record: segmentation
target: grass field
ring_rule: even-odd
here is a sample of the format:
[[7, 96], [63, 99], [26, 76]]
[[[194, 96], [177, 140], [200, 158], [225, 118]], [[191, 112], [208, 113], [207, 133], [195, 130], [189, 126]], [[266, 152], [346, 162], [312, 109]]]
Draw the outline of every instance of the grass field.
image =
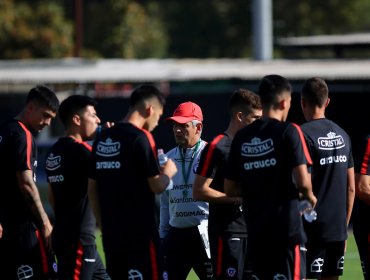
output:
[[[363, 279], [360, 263], [359, 257], [355, 241], [352, 233], [350, 233], [349, 238], [347, 244], [347, 251], [345, 256], [345, 260], [344, 275], [339, 279], [344, 280], [359, 280]], [[97, 234], [97, 241], [98, 249], [100, 253], [104, 260], [104, 254], [102, 248], [101, 240], [100, 238], [100, 234]], [[188, 280], [197, 280], [199, 279], [192, 270], [187, 279]]]

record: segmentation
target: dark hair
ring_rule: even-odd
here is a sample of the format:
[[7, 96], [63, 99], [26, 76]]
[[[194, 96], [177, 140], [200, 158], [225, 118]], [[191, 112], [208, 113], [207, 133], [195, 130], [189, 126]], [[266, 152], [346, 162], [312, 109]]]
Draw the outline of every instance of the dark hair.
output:
[[147, 100], [152, 98], [156, 98], [162, 106], [162, 108], [165, 104], [165, 99], [163, 95], [159, 89], [152, 85], [141, 85], [136, 88], [135, 88], [130, 97], [130, 107], [134, 107], [140, 104], [144, 104], [142, 103]]
[[91, 106], [96, 107], [97, 103], [94, 99], [88, 96], [82, 95], [71, 95], [63, 101], [62, 102], [59, 109], [59, 117], [64, 125], [64, 126], [68, 126], [71, 122], [72, 118], [75, 114], [79, 114], [84, 110], [86, 106]]
[[323, 79], [317, 77], [313, 77], [305, 81], [302, 88], [301, 92], [301, 96], [309, 105], [314, 106], [322, 107], [325, 103], [328, 97], [329, 93], [328, 87], [326, 83]]
[[262, 109], [260, 98], [257, 94], [249, 90], [245, 89], [238, 89], [233, 92], [233, 93], [229, 101], [229, 110], [230, 114], [232, 114], [238, 111], [240, 111], [246, 114], [250, 113], [253, 109], [258, 110]]
[[47, 87], [43, 85], [37, 85], [29, 91], [26, 101], [26, 105], [30, 102], [34, 102], [39, 104], [40, 106], [44, 106], [53, 111], [53, 112], [57, 112], [59, 107], [59, 101], [54, 91]]
[[268, 75], [263, 77], [259, 85], [258, 93], [261, 99], [261, 101], [264, 107], [274, 105], [272, 106], [276, 106], [278, 102], [278, 96], [284, 92], [285, 91], [291, 93], [292, 89], [292, 87], [288, 80], [286, 78], [279, 75]]

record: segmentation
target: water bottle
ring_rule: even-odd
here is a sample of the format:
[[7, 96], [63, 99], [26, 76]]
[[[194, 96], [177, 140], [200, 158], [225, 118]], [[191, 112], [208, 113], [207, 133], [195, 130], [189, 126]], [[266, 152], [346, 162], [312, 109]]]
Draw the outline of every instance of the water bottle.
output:
[[164, 153], [163, 149], [158, 149], [157, 151], [158, 161], [160, 166], [166, 165], [165, 164], [168, 160], [168, 158], [166, 154]]
[[317, 213], [313, 208], [311, 204], [308, 200], [303, 200], [299, 202], [299, 210], [303, 215], [306, 221], [310, 223], [311, 223], [317, 219]]

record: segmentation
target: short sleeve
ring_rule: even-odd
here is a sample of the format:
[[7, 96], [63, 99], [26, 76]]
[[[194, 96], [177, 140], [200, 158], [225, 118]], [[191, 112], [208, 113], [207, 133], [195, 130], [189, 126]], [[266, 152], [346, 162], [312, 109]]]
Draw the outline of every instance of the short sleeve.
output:
[[243, 173], [239, 171], [240, 161], [242, 160], [240, 159], [241, 155], [241, 135], [239, 130], [235, 136], [233, 140], [231, 145], [229, 157], [227, 162], [226, 169], [225, 178], [234, 181], [238, 182], [241, 181], [240, 175]]
[[148, 132], [143, 131], [138, 137], [135, 143], [135, 152], [134, 154], [138, 156], [138, 160], [139, 164], [142, 168], [143, 174], [146, 178], [153, 177], [160, 174], [157, 159], [156, 150], [156, 146], [152, 135]]
[[355, 172], [364, 175], [370, 175], [370, 137], [369, 135], [366, 139], [361, 142], [358, 148], [358, 150], [355, 157], [355, 165], [354, 163], [355, 168]]
[[199, 165], [197, 169], [196, 174], [208, 178], [214, 178], [220, 158], [221, 154], [217, 144], [218, 144], [220, 140], [225, 136], [223, 135], [219, 135], [210, 143], [203, 149], [200, 159]]

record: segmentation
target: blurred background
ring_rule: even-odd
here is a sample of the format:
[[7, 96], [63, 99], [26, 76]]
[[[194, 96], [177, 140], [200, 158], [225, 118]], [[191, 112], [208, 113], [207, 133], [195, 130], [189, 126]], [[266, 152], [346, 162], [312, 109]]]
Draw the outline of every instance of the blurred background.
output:
[[[264, 75], [279, 74], [288, 78], [294, 87], [293, 104], [288, 119], [300, 124], [304, 121], [300, 106], [300, 88], [305, 79], [315, 76], [323, 77], [329, 85], [331, 101], [326, 116], [336, 122], [348, 132], [352, 139], [354, 148], [364, 135], [370, 132], [370, 17], [370, 0], [278, 0], [189, 0], [185, 1], [141, 0], [0, 0], [0, 123], [14, 116], [23, 107], [26, 95], [31, 87], [37, 84], [46, 84], [55, 90], [60, 101], [72, 94], [85, 94], [98, 99], [98, 113], [103, 121], [120, 121], [128, 110], [128, 98], [132, 90], [141, 83], [152, 83], [159, 87], [167, 97], [167, 104], [160, 124], [153, 133], [158, 146], [168, 151], [175, 144], [170, 126], [165, 124], [164, 119], [171, 115], [176, 106], [183, 101], [193, 101], [200, 105], [205, 115], [203, 137], [207, 142], [225, 129], [229, 120], [226, 105], [232, 92], [240, 87], [257, 91], [259, 81]], [[37, 136], [40, 149], [38, 180], [43, 191], [46, 182], [43, 167], [45, 153], [52, 143], [62, 134], [63, 129], [58, 118], [51, 127]], [[359, 263], [356, 263], [356, 273], [360, 271]]]

